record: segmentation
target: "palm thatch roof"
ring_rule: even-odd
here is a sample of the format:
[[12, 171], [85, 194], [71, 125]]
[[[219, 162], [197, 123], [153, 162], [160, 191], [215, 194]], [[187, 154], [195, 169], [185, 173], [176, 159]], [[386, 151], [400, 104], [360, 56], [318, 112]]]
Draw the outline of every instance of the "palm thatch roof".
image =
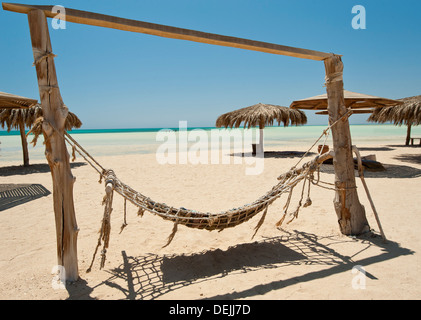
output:
[[[42, 126], [43, 112], [40, 105], [37, 104], [29, 108], [23, 109], [10, 108], [0, 109], [0, 122], [1, 126], [9, 131], [12, 129], [18, 129], [20, 132], [23, 151], [23, 158], [24, 166], [29, 166], [29, 157], [27, 145], [27, 140], [25, 132], [25, 127], [32, 128], [30, 132], [34, 134], [33, 142], [34, 147], [40, 134], [42, 134]], [[74, 114], [69, 111], [65, 123], [65, 130], [68, 131], [74, 128], [80, 128], [82, 124], [81, 120]]]
[[405, 145], [409, 145], [411, 138], [411, 129], [412, 125], [417, 125], [421, 124], [421, 95], [410, 97], [404, 98], [399, 100], [400, 104], [401, 105], [397, 105], [383, 108], [376, 108], [372, 114], [366, 121], [372, 122], [376, 122], [380, 123], [391, 122], [396, 125], [400, 125], [404, 124], [407, 125], [407, 134], [406, 138]]
[[[24, 124], [26, 127], [31, 128], [37, 119], [43, 116], [42, 107], [38, 104], [26, 109], [13, 109], [9, 108], [3, 109], [0, 108], [0, 123], [3, 129], [5, 126], [9, 132], [12, 129], [19, 129], [20, 124]], [[73, 128], [81, 128], [82, 123], [78, 117], [72, 112], [68, 112], [65, 124], [65, 130], [69, 131]]]
[[285, 126], [292, 125], [302, 125], [307, 123], [307, 118], [304, 112], [277, 105], [266, 104], [258, 103], [258, 104], [233, 111], [223, 114], [216, 119], [216, 127], [239, 128], [243, 122], [244, 124], [244, 128], [258, 127], [262, 129], [266, 126], [271, 126], [276, 122], [280, 125], [281, 121]]
[[24, 109], [11, 109], [13, 108], [0, 109], [0, 122], [1, 126], [9, 131], [13, 129], [19, 129], [20, 125], [22, 124], [27, 127], [31, 128], [33, 123], [38, 117], [42, 116], [42, 109], [36, 105], [32, 107]]
[[[368, 95], [344, 90], [344, 95], [345, 107], [353, 109], [364, 109], [378, 107], [394, 106], [400, 103], [399, 101], [385, 98]], [[328, 105], [327, 93], [324, 94], [300, 100], [293, 101], [290, 106], [290, 108], [297, 109], [320, 110], [326, 110]]]
[[9, 108], [14, 108], [12, 109], [21, 108], [28, 108], [37, 104], [38, 102], [37, 100], [11, 94], [10, 93], [0, 92], [0, 109]]
[[376, 108], [372, 114], [367, 121], [374, 122], [382, 123], [391, 122], [397, 125], [417, 125], [421, 124], [421, 95], [399, 99], [403, 104], [382, 108]]

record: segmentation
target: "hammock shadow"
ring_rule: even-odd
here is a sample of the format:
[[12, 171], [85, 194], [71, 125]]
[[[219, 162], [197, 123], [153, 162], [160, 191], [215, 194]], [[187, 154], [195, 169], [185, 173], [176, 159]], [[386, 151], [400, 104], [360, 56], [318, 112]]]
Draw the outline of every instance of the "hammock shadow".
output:
[[[206, 299], [214, 300], [231, 299], [241, 299], [253, 297], [258, 291], [258, 294], [263, 294], [274, 290], [278, 290], [295, 284], [298, 282], [303, 283], [318, 279], [322, 279], [338, 273], [350, 272], [355, 266], [364, 266], [364, 268], [370, 265], [389, 260], [402, 256], [409, 255], [413, 255], [415, 252], [409, 249], [401, 247], [399, 244], [393, 241], [389, 240], [385, 243], [378, 234], [371, 233], [367, 233], [350, 241], [356, 241], [366, 245], [366, 248], [359, 252], [360, 253], [373, 246], [381, 248], [382, 253], [375, 255], [364, 257], [359, 260], [354, 260], [355, 256], [351, 257], [339, 255], [334, 251], [326, 246], [322, 246], [343, 261], [331, 265], [330, 267], [296, 276], [292, 278], [280, 280], [275, 280], [265, 284], [257, 285], [248, 289], [228, 294], [224, 294], [211, 297]], [[367, 278], [378, 280], [376, 276], [366, 271], [365, 270]]]
[[[289, 266], [319, 265], [326, 266], [323, 271], [302, 275], [303, 281], [307, 281], [321, 278], [350, 269], [357, 264], [350, 257], [344, 256], [334, 250], [327, 245], [323, 245], [318, 237], [312, 234], [296, 231], [290, 235], [271, 238], [256, 242], [241, 244], [231, 247], [224, 251], [219, 249], [186, 255], [182, 254], [163, 255], [149, 254], [137, 257], [127, 256], [126, 251], [122, 252], [123, 264], [116, 268], [108, 271], [112, 275], [104, 284], [124, 292], [126, 299], [155, 299], [170, 292], [190, 285], [231, 276], [236, 274], [253, 272], [264, 269], [279, 268]], [[401, 255], [412, 254], [411, 250], [400, 248], [398, 244], [389, 241], [385, 246], [378, 235], [373, 238], [362, 239], [367, 248], [373, 245], [384, 247], [384, 254], [374, 257], [365, 259], [364, 265], [390, 259]], [[273, 290], [273, 287], [283, 287], [297, 283], [297, 276], [292, 279], [272, 282], [266, 285], [262, 285], [256, 290], [249, 290], [216, 296], [210, 299], [234, 299], [248, 297], [255, 295], [259, 292]], [[127, 288], [117, 284], [123, 282], [127, 283]], [[355, 239], [348, 238], [344, 241], [355, 242]]]
[[185, 255], [163, 256], [161, 267], [162, 275], [162, 281], [167, 284], [181, 282], [190, 282], [215, 276], [222, 277], [230, 273], [239, 271], [245, 273], [260, 268], [273, 268], [275, 265], [285, 263], [295, 263], [306, 258], [305, 255], [286, 246], [278, 239], [272, 239], [262, 242], [246, 243], [231, 247], [224, 251], [219, 249], [207, 251], [191, 255]]

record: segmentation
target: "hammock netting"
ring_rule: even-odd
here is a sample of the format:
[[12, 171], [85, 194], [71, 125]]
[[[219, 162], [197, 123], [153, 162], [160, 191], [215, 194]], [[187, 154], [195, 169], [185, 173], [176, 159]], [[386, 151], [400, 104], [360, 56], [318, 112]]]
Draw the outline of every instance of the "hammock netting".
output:
[[[264, 221], [269, 206], [284, 193], [289, 193], [284, 209], [283, 216], [276, 225], [281, 226], [287, 214], [294, 187], [304, 180], [300, 199], [297, 208], [289, 214], [293, 217], [288, 223], [297, 217], [300, 208], [312, 205], [309, 197], [311, 184], [335, 190], [335, 188], [323, 186], [318, 183], [325, 183], [320, 180], [319, 169], [321, 164], [333, 156], [328, 152], [320, 154], [310, 161], [297, 168], [301, 161], [323, 136], [325, 136], [324, 146], [330, 129], [343, 118], [348, 117], [352, 114], [352, 109], [348, 111], [328, 127], [294, 166], [286, 173], [278, 177], [279, 182], [267, 193], [253, 202], [240, 207], [217, 213], [201, 212], [181, 207], [174, 207], [155, 201], [130, 187], [121, 181], [112, 170], [106, 170], [76, 141], [64, 130], [64, 138], [72, 147], [74, 161], [76, 152], [81, 155], [100, 175], [100, 182], [105, 178], [106, 192], [103, 202], [104, 208], [104, 213], [97, 245], [94, 252], [91, 264], [87, 271], [91, 270], [98, 249], [102, 244], [101, 259], [101, 269], [104, 265], [110, 238], [113, 195], [114, 191], [119, 194], [125, 199], [124, 220], [121, 230], [126, 226], [126, 201], [130, 202], [139, 208], [137, 213], [142, 216], [145, 210], [175, 224], [165, 246], [169, 245], [176, 234], [178, 225], [181, 224], [191, 228], [222, 231], [227, 228], [231, 228], [249, 220], [258, 214], [264, 212], [255, 229], [254, 236]], [[42, 133], [41, 127], [45, 119], [39, 118], [31, 131], [35, 134], [33, 142], [35, 146], [38, 135]], [[304, 193], [307, 179], [308, 192], [306, 201], [303, 205]], [[316, 180], [313, 174], [318, 171]]]
[[[94, 253], [92, 262], [93, 262], [99, 246], [103, 243], [103, 248], [101, 252], [101, 268], [105, 265], [106, 252], [108, 247], [111, 227], [110, 220], [112, 210], [113, 192], [120, 194], [124, 199], [130, 202], [139, 208], [138, 214], [141, 215], [146, 211], [159, 216], [174, 223], [174, 227], [165, 246], [169, 245], [173, 239], [179, 224], [192, 228], [221, 231], [227, 228], [231, 228], [249, 220], [258, 214], [263, 212], [262, 216], [255, 229], [254, 236], [263, 223], [269, 206], [284, 193], [290, 193], [284, 209], [284, 213], [277, 225], [281, 225], [286, 216], [294, 187], [304, 180], [304, 182], [300, 200], [296, 210], [291, 213], [292, 217], [291, 221], [298, 216], [299, 208], [309, 206], [312, 203], [309, 197], [310, 187], [311, 183], [316, 184], [320, 182], [319, 178], [315, 179], [314, 174], [325, 160], [331, 157], [330, 153], [325, 153], [306, 163], [300, 168], [293, 168], [286, 173], [278, 177], [279, 182], [269, 191], [263, 196], [251, 203], [240, 207], [217, 213], [201, 212], [181, 207], [173, 207], [163, 203], [157, 202], [130, 187], [117, 178], [113, 170], [103, 170], [100, 177], [105, 179], [106, 191], [103, 202], [104, 208], [104, 214], [97, 246]], [[306, 181], [308, 179], [308, 191], [307, 198], [304, 204], [302, 203]], [[122, 229], [128, 224], [124, 221]], [[92, 264], [88, 270], [90, 271]]]

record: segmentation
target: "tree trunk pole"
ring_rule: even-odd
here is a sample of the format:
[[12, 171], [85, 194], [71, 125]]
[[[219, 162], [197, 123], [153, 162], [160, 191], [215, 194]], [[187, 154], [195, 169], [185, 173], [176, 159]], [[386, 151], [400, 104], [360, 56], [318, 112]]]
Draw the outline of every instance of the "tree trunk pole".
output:
[[25, 125], [22, 120], [19, 124], [20, 133], [21, 137], [22, 148], [23, 152], [23, 158], [24, 166], [29, 166], [29, 157], [27, 140], [25, 132]]
[[411, 128], [412, 124], [409, 123], [407, 126], [407, 134], [405, 144], [407, 147], [410, 143], [411, 133]]
[[[332, 134], [334, 154], [333, 162], [335, 173], [335, 186], [336, 188], [334, 202], [335, 211], [336, 211], [341, 232], [346, 235], [357, 235], [370, 230], [366, 217], [364, 208], [359, 201], [355, 180], [354, 165], [352, 153], [352, 144], [348, 118], [346, 116], [332, 128]], [[344, 101], [343, 90], [343, 65], [340, 56], [334, 55], [324, 60], [326, 73], [326, 86], [328, 101], [329, 124], [336, 121], [347, 112]]]
[[53, 185], [53, 196], [57, 243], [57, 263], [64, 268], [65, 275], [60, 278], [69, 281], [76, 281], [78, 277], [77, 244], [78, 227], [76, 221], [73, 198], [73, 186], [75, 179], [71, 173], [69, 157], [64, 138], [64, 125], [68, 110], [64, 104], [59, 90], [48, 27], [47, 20], [42, 10], [33, 10], [28, 13], [28, 19], [40, 95], [44, 119], [43, 125], [43, 132], [45, 143], [45, 155], [51, 170]]

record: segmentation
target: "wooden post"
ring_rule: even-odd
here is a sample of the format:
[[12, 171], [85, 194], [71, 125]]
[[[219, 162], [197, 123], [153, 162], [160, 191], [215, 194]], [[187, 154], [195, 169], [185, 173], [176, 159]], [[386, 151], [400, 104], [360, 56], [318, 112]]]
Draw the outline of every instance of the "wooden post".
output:
[[[348, 118], [346, 116], [332, 128], [332, 134], [334, 153], [333, 163], [335, 172], [335, 183], [336, 191], [334, 201], [335, 212], [336, 211], [341, 232], [346, 235], [357, 235], [370, 230], [366, 217], [364, 207], [360, 204], [356, 187], [353, 158], [352, 153], [352, 144]], [[330, 57], [324, 60], [326, 73], [326, 86], [328, 102], [329, 123], [333, 123], [347, 112], [344, 101], [343, 90], [343, 64], [340, 56], [332, 54]]]
[[366, 192], [366, 193], [374, 214], [382, 237], [385, 243], [387, 240], [382, 227], [378, 214], [373, 201], [370, 194], [368, 187], [365, 181], [364, 174], [364, 169], [362, 163], [361, 156], [357, 147], [353, 145], [353, 151], [356, 155], [357, 156], [358, 168], [359, 176]]
[[410, 143], [411, 135], [411, 129], [412, 123], [408, 123], [407, 128], [407, 134], [405, 144], [407, 147]]
[[65, 121], [68, 111], [62, 100], [58, 86], [56, 73], [46, 16], [42, 10], [31, 10], [28, 14], [28, 19], [37, 76], [42, 109], [44, 118], [43, 127], [43, 132], [45, 143], [45, 155], [51, 170], [53, 185], [53, 195], [57, 242], [57, 265], [64, 267], [66, 281], [76, 281], [78, 277], [77, 246], [77, 239], [78, 229], [75, 216], [73, 197], [73, 186], [75, 179], [71, 172], [69, 158], [63, 134]]
[[23, 153], [23, 160], [24, 166], [29, 166], [29, 157], [27, 140], [25, 132], [25, 125], [22, 119], [19, 124], [19, 128], [21, 137], [21, 141]]

